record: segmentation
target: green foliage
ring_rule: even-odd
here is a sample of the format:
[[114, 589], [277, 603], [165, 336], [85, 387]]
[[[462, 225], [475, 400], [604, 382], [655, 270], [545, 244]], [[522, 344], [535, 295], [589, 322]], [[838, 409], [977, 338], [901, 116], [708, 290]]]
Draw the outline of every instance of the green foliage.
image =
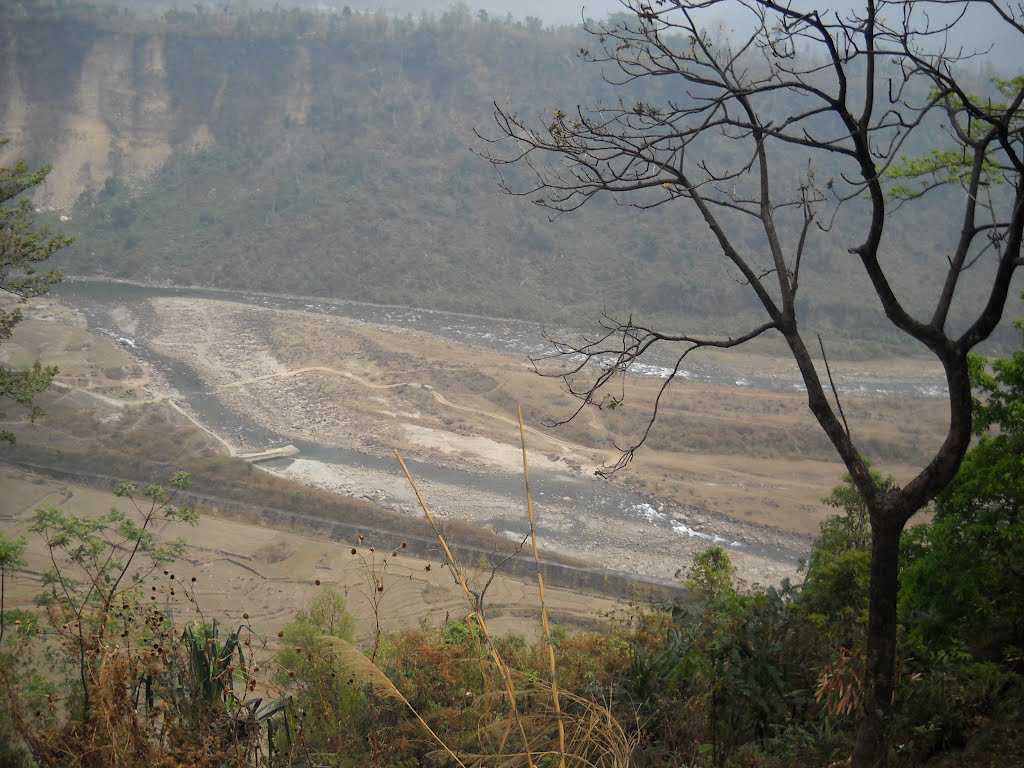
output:
[[705, 550], [694, 556], [693, 561], [688, 570], [685, 581], [687, 587], [706, 599], [715, 599], [727, 597], [735, 592], [734, 578], [735, 574], [735, 569], [726, 550], [719, 545]]
[[[49, 259], [55, 252], [71, 243], [70, 239], [53, 234], [46, 228], [36, 224], [30, 201], [24, 194], [42, 183], [49, 172], [48, 166], [32, 171], [22, 161], [11, 167], [0, 167], [0, 292], [16, 296], [18, 304], [45, 293], [61, 277], [57, 271], [39, 272], [39, 265]], [[0, 365], [0, 406], [6, 399], [27, 410], [30, 421], [36, 419], [42, 412], [34, 403], [35, 396], [44, 391], [57, 373], [56, 368], [36, 363], [26, 370], [16, 370]], [[1, 305], [0, 310], [0, 344], [10, 339], [22, 316], [20, 308]], [[10, 431], [0, 429], [0, 442], [15, 442]], [[8, 139], [0, 139], [0, 148], [8, 143]]]
[[24, 565], [23, 554], [27, 542], [23, 536], [16, 539], [9, 538], [5, 533], [0, 533], [0, 569], [11, 570], [20, 567]]
[[190, 705], [189, 711], [184, 713], [194, 728], [202, 720], [209, 717], [210, 711], [229, 701], [233, 690], [233, 665], [236, 654], [239, 666], [244, 669], [247, 663], [240, 640], [241, 628], [230, 633], [222, 640], [218, 624], [215, 620], [209, 624], [203, 623], [187, 626], [182, 635], [182, 641], [185, 651], [186, 664], [182, 667], [179, 682], [171, 689]]
[[[286, 647], [278, 653], [277, 661], [285, 675], [300, 668], [311, 651], [320, 650], [323, 644], [321, 638], [325, 635], [342, 639], [352, 643], [355, 628], [354, 620], [348, 611], [345, 596], [333, 589], [325, 586], [311, 602], [307, 610], [300, 611], [292, 622], [285, 626], [282, 632], [283, 643]], [[286, 677], [281, 677], [283, 683]]]
[[939, 498], [933, 523], [910, 531], [901, 607], [908, 620], [913, 620], [913, 638], [924, 648], [970, 648], [997, 661], [1024, 648], [1024, 446], [1024, 351], [1017, 351], [1009, 357], [989, 362], [977, 358], [972, 367], [975, 388], [979, 395], [975, 403], [975, 427], [980, 439], [968, 452], [955, 479]]
[[26, 544], [25, 538], [12, 539], [0, 531], [0, 643], [2, 643], [6, 629], [7, 615], [4, 602], [5, 598], [6, 580], [8, 574], [16, 569], [25, 566], [23, 555]]
[[[887, 181], [897, 180], [889, 188], [889, 193], [897, 200], [919, 199], [927, 192], [938, 187], [952, 185], [967, 187], [973, 174], [974, 155], [964, 138], [955, 134], [955, 147], [935, 149], [916, 155], [900, 157], [885, 170], [884, 177]], [[972, 94], [971, 102], [992, 115], [1000, 116], [1007, 110], [1008, 104], [1020, 92], [1024, 79], [1019, 76], [1010, 78], [993, 77], [987, 85], [989, 91], [993, 90], [1004, 98], [985, 99]], [[982, 189], [1005, 184], [1005, 173], [993, 152], [983, 158], [981, 164], [979, 182]], [[982, 120], [967, 119], [964, 131], [970, 140], [981, 139], [991, 126]], [[964, 117], [965, 103], [959, 96], [945, 97], [942, 102], [949, 112]], [[1018, 110], [1010, 119], [1011, 128], [1021, 126], [1021, 114]]]
[[115, 626], [114, 605], [127, 593], [138, 588], [155, 570], [179, 557], [185, 548], [184, 540], [165, 541], [154, 534], [154, 529], [173, 523], [195, 524], [198, 515], [191, 506], [175, 504], [174, 492], [188, 488], [189, 476], [180, 472], [172, 477], [169, 490], [153, 483], [141, 489], [130, 483], [121, 484], [114, 492], [132, 508], [131, 514], [116, 508], [96, 517], [83, 517], [57, 507], [45, 506], [36, 510], [29, 531], [42, 540], [48, 552], [50, 563], [42, 578], [43, 590], [36, 600], [51, 611], [51, 620], [61, 621], [61, 631], [68, 631], [68, 663], [77, 668], [83, 717], [89, 716], [90, 694], [98, 670], [90, 665], [85, 651], [94, 644], [101, 644]]
[[478, 642], [481, 640], [479, 626], [474, 622], [468, 622], [464, 619], [455, 619], [447, 621], [442, 630], [442, 637], [444, 642], [451, 645], [463, 646], [473, 642]]
[[[845, 475], [841, 483], [822, 501], [842, 513], [831, 516], [822, 522], [819, 535], [812, 546], [803, 587], [802, 606], [823, 627], [828, 627], [838, 642], [848, 645], [860, 638], [867, 618], [867, 602], [870, 566], [871, 527], [866, 504], [849, 475]], [[872, 471], [872, 475], [879, 488], [884, 490], [894, 486], [894, 479]]]
[[965, 653], [943, 653], [929, 655], [924, 666], [926, 671], [910, 676], [902, 688], [899, 727], [906, 735], [902, 748], [904, 764], [919, 765], [937, 754], [963, 749], [977, 723], [1004, 705], [1007, 694], [1020, 685], [1020, 680], [995, 664], [978, 660]]
[[669, 622], [644, 624], [633, 640], [633, 665], [623, 676], [623, 696], [639, 709], [653, 743], [645, 750], [642, 765], [685, 764], [724, 765], [739, 752], [765, 750], [777, 733], [795, 722], [804, 722], [813, 709], [814, 670], [828, 651], [818, 627], [804, 619], [797, 589], [788, 584], [779, 589], [738, 592], [730, 590], [708, 599], [698, 611], [676, 609]]
[[[152, 571], [180, 556], [185, 546], [184, 540], [164, 541], [155, 536], [154, 528], [162, 524], [179, 522], [193, 525], [198, 519], [193, 507], [174, 505], [171, 493], [159, 485], [149, 485], [141, 491], [132, 484], [122, 484], [115, 494], [126, 498], [134, 508], [135, 517], [115, 508], [98, 517], [84, 518], [56, 507], [45, 506], [36, 510], [30, 531], [43, 540], [52, 557], [52, 566], [43, 575], [44, 593], [41, 599], [48, 602], [63, 601], [66, 607], [77, 613], [90, 601], [110, 604], [125, 576], [132, 585], [140, 585]], [[174, 482], [180, 485], [188, 480], [177, 477]]]
[[[12, 539], [0, 532], [0, 668], [13, 667], [14, 661], [12, 657], [7, 656], [3, 642], [8, 622], [12, 623], [17, 622], [19, 633], [29, 631], [31, 616], [22, 611], [10, 611], [5, 608], [4, 601], [7, 575], [14, 570], [25, 565], [23, 555], [26, 544], [25, 538]], [[16, 727], [5, 710], [0, 709], [0, 766], [9, 766], [13, 768], [28, 768], [35, 765], [30, 753], [18, 735]], [[4, 673], [0, 673], [1, 680]]]
[[[37, 768], [37, 764], [32, 756], [31, 751], [19, 732], [16, 724], [6, 707], [0, 707], [0, 766], [7, 768]], [[0, 681], [12, 674], [15, 674], [13, 658], [4, 654], [0, 650]], [[31, 697], [34, 704], [38, 706], [39, 702], [35, 697]]]
[[[293, 704], [289, 711], [301, 713], [302, 738], [305, 746], [324, 756], [324, 765], [347, 765], [344, 757], [365, 751], [366, 746], [358, 731], [365, 729], [368, 701], [360, 683], [324, 638], [339, 638], [347, 642], [352, 642], [355, 626], [343, 595], [330, 588], [324, 588], [311, 602], [307, 609], [298, 613], [293, 621], [285, 626], [280, 635], [281, 645], [275, 656], [277, 682], [291, 695]], [[287, 712], [279, 728], [278, 738], [292, 744], [291, 734], [299, 725]]]
[[[886, 173], [886, 178], [911, 181], [917, 184], [895, 183], [889, 187], [890, 194], [897, 199], [915, 199], [925, 191], [936, 186], [956, 184], [967, 184], [972, 174], [972, 159], [960, 149], [935, 149], [923, 155], [912, 157], [902, 157], [891, 165]], [[994, 161], [985, 161], [982, 172], [986, 184], [1001, 184], [1002, 176], [998, 164]]]

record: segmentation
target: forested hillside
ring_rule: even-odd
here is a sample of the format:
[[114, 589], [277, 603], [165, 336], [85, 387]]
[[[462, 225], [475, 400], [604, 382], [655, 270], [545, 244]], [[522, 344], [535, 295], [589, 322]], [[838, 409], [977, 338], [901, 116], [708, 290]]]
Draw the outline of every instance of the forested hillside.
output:
[[[159, 20], [135, 18], [121, 11], [55, 10], [43, 4], [22, 3], [0, 19], [3, 65], [0, 86], [0, 131], [13, 139], [0, 161], [17, 156], [55, 166], [35, 204], [69, 220], [62, 225], [78, 238], [62, 262], [67, 273], [319, 295], [557, 321], [580, 320], [606, 309], [711, 326], [754, 313], [752, 295], [716, 257], [703, 225], [689, 209], [670, 206], [647, 212], [596, 201], [585, 211], [549, 223], [544, 213], [501, 194], [491, 165], [481, 158], [494, 99], [540, 120], [554, 108], [621, 98], [660, 102], [686, 94], [636, 92], [603, 84], [600, 69], [574, 55], [591, 40], [582, 30], [490, 19], [461, 8], [413, 21], [355, 12], [319, 16], [296, 11], [227, 14], [202, 11], [172, 12]], [[807, 318], [832, 336], [893, 339], [876, 303], [861, 301], [868, 286], [847, 250], [861, 235], [856, 217], [847, 217], [843, 229], [815, 234], [803, 293]], [[909, 304], [924, 304], [935, 292], [957, 222], [948, 220], [940, 195], [894, 219], [887, 231], [887, 255]], [[757, 253], [764, 237], [752, 221], [735, 221], [742, 243]], [[725, 138], [706, 149], [709, 162], [729, 157], [733, 149]], [[967, 282], [959, 300], [976, 305], [983, 294]], [[793, 164], [805, 162], [794, 149]]]

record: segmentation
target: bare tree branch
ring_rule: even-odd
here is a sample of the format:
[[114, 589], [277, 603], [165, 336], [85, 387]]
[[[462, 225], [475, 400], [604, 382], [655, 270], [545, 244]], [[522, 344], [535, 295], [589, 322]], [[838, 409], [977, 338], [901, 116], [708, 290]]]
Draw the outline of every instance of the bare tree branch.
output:
[[[785, 0], [620, 0], [630, 19], [584, 25], [596, 41], [580, 55], [603, 68], [604, 82], [634, 94], [634, 100], [552, 111], [535, 125], [495, 103], [496, 136], [480, 136], [505, 192], [530, 199], [556, 216], [574, 212], [600, 194], [639, 210], [691, 204], [714, 240], [721, 262], [737, 269], [763, 309], [764, 323], [737, 337], [716, 338], [651, 328], [640, 322], [603, 317], [598, 335], [578, 341], [552, 340], [554, 352], [533, 362], [558, 361], [559, 368], [538, 371], [562, 378], [579, 405], [559, 424], [576, 417], [585, 407], [615, 408], [625, 395], [606, 392], [658, 344], [681, 344], [638, 439], [619, 449], [619, 458], [604, 474], [628, 465], [651, 432], [661, 403], [688, 354], [706, 347], [735, 347], [772, 330], [784, 338], [807, 386], [808, 406], [847, 467], [871, 514], [873, 541], [866, 683], [869, 695], [853, 761], [855, 768], [885, 763], [885, 714], [892, 704], [899, 539], [904, 524], [953, 479], [971, 439], [971, 394], [966, 355], [998, 326], [1020, 257], [1024, 218], [1024, 78], [979, 85], [963, 75], [963, 67], [987, 52], [955, 47], [949, 42], [977, 7], [992, 12], [1006, 28], [1024, 36], [1024, 8], [997, 0], [864, 0], [860, 11], [828, 12], [798, 10]], [[889, 322], [934, 353], [946, 373], [951, 417], [942, 447], [905, 487], [879, 487], [854, 441], [826, 357], [826, 370], [835, 401], [833, 409], [803, 338], [796, 306], [801, 270], [818, 234], [837, 232], [833, 225], [854, 201], [866, 201], [867, 222], [854, 217], [848, 226], [860, 228], [846, 250], [857, 257]], [[885, 265], [884, 229], [896, 213], [913, 215], [911, 203], [948, 186], [963, 191], [959, 237], [941, 254], [942, 286], [926, 319], [915, 317], [898, 298]], [[947, 335], [946, 326], [962, 274], [989, 253], [997, 260], [987, 300], [958, 339]], [[770, 263], [730, 233], [730, 221], [754, 219], [761, 227]], [[918, 151], [924, 130], [937, 128], [949, 143], [923, 159], [908, 161], [903, 152]], [[739, 36], [713, 36], [701, 25], [727, 7]], [[705, 151], [710, 141], [734, 148], [727, 153]], [[652, 104], [646, 93], [672, 94]], [[794, 151], [806, 154], [806, 162], [793, 163]]]

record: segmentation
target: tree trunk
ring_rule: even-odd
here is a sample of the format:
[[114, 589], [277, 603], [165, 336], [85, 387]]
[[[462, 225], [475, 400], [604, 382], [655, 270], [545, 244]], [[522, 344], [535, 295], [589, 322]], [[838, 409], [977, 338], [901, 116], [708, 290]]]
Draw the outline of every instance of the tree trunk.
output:
[[853, 768], [885, 768], [888, 764], [889, 732], [895, 682], [899, 546], [905, 516], [893, 514], [895, 510], [886, 510], [887, 514], [872, 517], [872, 551], [870, 581], [865, 684], [862, 718], [858, 729], [853, 757]]

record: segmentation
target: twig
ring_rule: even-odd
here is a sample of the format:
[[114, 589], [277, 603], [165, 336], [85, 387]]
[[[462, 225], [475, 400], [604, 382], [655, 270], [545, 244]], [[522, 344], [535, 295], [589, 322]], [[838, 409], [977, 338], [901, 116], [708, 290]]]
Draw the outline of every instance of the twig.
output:
[[820, 333], [817, 336], [819, 343], [831, 389], [835, 398], [837, 406], [847, 437], [850, 438], [850, 431], [836, 386], [833, 379], [828, 360]]

